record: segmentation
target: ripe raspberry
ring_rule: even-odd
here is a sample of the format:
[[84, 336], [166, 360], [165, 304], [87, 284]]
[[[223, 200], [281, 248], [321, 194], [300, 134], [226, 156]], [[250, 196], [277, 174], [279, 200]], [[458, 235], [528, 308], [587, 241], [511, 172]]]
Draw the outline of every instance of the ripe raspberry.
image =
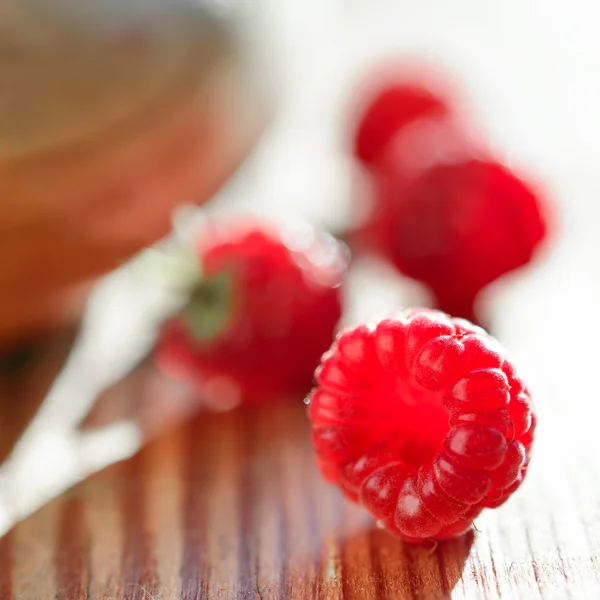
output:
[[310, 228], [278, 229], [261, 224], [242, 222], [211, 229], [198, 240], [197, 253], [204, 274], [182, 315], [166, 326], [156, 354], [159, 366], [167, 373], [193, 382], [206, 401], [221, 409], [232, 407], [242, 401], [257, 403], [279, 394], [304, 393], [310, 387], [314, 370], [322, 354], [332, 342], [341, 313], [340, 287], [346, 272], [347, 262], [343, 246], [328, 236], [319, 234]]
[[445, 100], [421, 83], [405, 80], [396, 75], [388, 82], [381, 81], [378, 90], [358, 119], [353, 145], [354, 156], [367, 166], [377, 163], [380, 157], [392, 141], [394, 137], [409, 125], [418, 120], [429, 118], [437, 119], [445, 116], [450, 112]]
[[504, 503], [522, 482], [529, 460], [534, 425], [529, 391], [496, 341], [477, 326], [437, 311], [421, 309], [405, 312], [400, 318], [386, 319], [373, 326], [362, 325], [341, 332], [330, 351], [325, 354], [317, 371], [317, 385], [310, 395], [309, 415], [313, 428], [312, 437], [321, 471], [327, 480], [338, 485], [348, 498], [361, 504], [392, 533], [410, 542], [454, 537], [470, 529], [473, 520], [485, 507], [495, 507]]
[[378, 202], [386, 207], [385, 217], [372, 226], [368, 233], [369, 243], [390, 259], [401, 272], [429, 286], [437, 300], [437, 306], [448, 313], [475, 321], [474, 302], [480, 290], [499, 277], [530, 262], [535, 251], [547, 235], [547, 209], [534, 189], [500, 163], [472, 159], [463, 162], [436, 165], [411, 180], [392, 174], [379, 174], [377, 181]]

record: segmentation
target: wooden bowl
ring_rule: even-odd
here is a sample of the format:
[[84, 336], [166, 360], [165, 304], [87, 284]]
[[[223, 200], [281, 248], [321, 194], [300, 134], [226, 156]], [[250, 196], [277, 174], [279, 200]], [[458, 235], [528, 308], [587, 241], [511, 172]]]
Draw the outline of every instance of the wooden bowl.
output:
[[201, 3], [162, 0], [144, 3], [122, 0], [118, 3], [87, 0], [83, 2], [37, 0], [23, 4], [16, 1], [0, 6], [0, 224], [0, 341], [20, 336], [76, 314], [90, 282], [169, 232], [172, 210], [181, 203], [206, 201], [232, 172], [252, 146], [264, 124], [265, 107], [248, 59], [253, 49], [243, 46], [234, 16], [217, 17]]

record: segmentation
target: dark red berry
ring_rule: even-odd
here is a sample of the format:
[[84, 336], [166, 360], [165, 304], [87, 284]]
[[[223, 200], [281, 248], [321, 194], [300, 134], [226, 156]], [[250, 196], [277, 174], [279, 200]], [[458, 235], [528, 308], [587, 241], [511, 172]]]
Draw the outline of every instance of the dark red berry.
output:
[[390, 259], [401, 272], [427, 285], [435, 295], [438, 307], [450, 314], [475, 320], [474, 301], [480, 290], [501, 276], [529, 263], [547, 234], [547, 208], [535, 189], [500, 163], [473, 159], [450, 164], [439, 163], [408, 179], [404, 172], [375, 173], [377, 217], [362, 233], [361, 242], [374, 248]]
[[344, 278], [347, 265], [346, 256], [341, 245], [332, 238], [307, 227], [298, 226], [278, 229], [261, 223], [239, 222], [209, 228], [199, 236], [197, 250], [202, 276], [184, 312], [166, 326], [156, 354], [159, 366], [168, 373], [194, 382], [205, 400], [216, 408], [229, 408], [242, 401], [255, 403], [271, 399], [275, 395], [303, 393], [310, 387], [314, 370], [322, 354], [332, 342], [341, 313], [340, 286]]
[[398, 318], [383, 320], [371, 326], [363, 325], [342, 331], [317, 370], [317, 385], [310, 395], [309, 416], [312, 423], [312, 437], [320, 468], [327, 480], [338, 485], [349, 499], [362, 504], [380, 523], [397, 536], [411, 542], [452, 537], [464, 533], [483, 509], [503, 504], [522, 482], [528, 465], [533, 432], [531, 401], [526, 387], [499, 345], [480, 328], [437, 311], [423, 309], [408, 311]]

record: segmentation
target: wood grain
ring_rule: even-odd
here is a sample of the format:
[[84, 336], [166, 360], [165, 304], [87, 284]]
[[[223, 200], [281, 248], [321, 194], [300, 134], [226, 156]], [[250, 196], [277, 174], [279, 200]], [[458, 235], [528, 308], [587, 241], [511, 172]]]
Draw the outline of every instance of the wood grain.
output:
[[[203, 413], [184, 426], [167, 432], [130, 460], [103, 471], [56, 500], [18, 526], [0, 541], [0, 598], [18, 600], [98, 600], [297, 599], [329, 600], [474, 598], [581, 599], [600, 598], [600, 531], [596, 485], [600, 475], [596, 459], [580, 444], [567, 456], [554, 442], [554, 432], [565, 429], [563, 420], [550, 420], [542, 427], [530, 476], [518, 494], [500, 510], [487, 512], [477, 522], [478, 531], [451, 542], [417, 547], [406, 545], [377, 529], [364, 511], [351, 505], [322, 480], [314, 465], [304, 407], [299, 400], [221, 415]], [[148, 389], [147, 377], [139, 374], [112, 392], [119, 398]]]

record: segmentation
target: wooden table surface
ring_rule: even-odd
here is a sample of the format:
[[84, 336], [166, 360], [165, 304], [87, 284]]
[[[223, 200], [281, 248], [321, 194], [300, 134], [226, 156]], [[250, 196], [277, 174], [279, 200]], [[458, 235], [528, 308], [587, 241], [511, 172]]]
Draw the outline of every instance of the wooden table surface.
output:
[[[599, 464], [592, 449], [595, 439], [593, 428], [570, 429], [563, 416], [553, 420], [551, 411], [540, 410], [540, 432], [530, 474], [520, 491], [503, 508], [485, 513], [477, 522], [477, 531], [453, 541], [422, 547], [408, 546], [377, 529], [363, 510], [352, 506], [322, 480], [314, 465], [303, 403], [299, 400], [221, 415], [201, 413], [189, 423], [164, 433], [133, 458], [104, 470], [49, 504], [16, 527], [0, 541], [0, 598], [18, 600], [199, 599], [203, 598], [286, 599], [397, 599], [478, 598], [583, 600], [600, 598], [600, 525]], [[115, 388], [104, 402], [126, 408], [163, 388], [151, 369], [145, 368]]]

